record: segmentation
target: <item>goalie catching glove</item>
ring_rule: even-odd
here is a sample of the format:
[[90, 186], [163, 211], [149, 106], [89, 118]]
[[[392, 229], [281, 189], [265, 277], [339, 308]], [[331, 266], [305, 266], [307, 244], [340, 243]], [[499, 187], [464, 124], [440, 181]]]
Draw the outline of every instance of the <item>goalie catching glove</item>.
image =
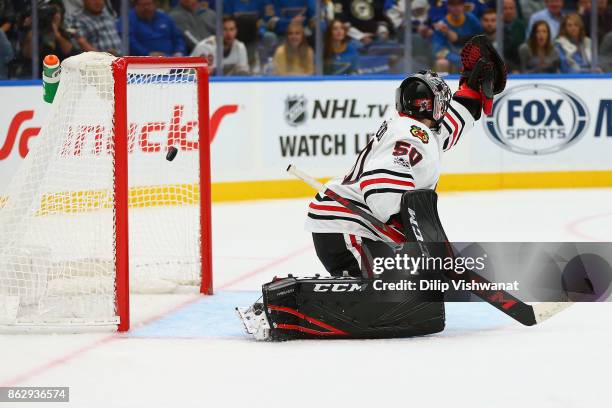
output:
[[485, 35], [478, 35], [471, 38], [462, 49], [461, 54], [462, 67], [459, 88], [454, 97], [471, 111], [477, 120], [480, 115], [480, 108], [488, 116], [492, 115], [493, 96], [500, 93], [505, 89], [507, 76], [506, 66], [502, 59]]

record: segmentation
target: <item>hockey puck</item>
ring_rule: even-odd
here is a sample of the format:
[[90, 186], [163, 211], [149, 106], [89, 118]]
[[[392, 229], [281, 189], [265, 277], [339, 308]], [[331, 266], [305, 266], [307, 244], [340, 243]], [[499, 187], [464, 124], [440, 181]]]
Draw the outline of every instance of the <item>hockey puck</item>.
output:
[[176, 156], [178, 152], [178, 150], [176, 147], [172, 146], [170, 146], [166, 155], [166, 160], [171, 161], [173, 161]]

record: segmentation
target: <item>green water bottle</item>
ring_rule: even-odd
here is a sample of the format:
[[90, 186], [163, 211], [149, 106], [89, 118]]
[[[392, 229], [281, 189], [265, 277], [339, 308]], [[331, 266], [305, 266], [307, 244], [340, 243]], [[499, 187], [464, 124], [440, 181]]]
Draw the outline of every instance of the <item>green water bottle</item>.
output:
[[60, 79], [60, 66], [59, 59], [56, 55], [50, 54], [45, 57], [43, 61], [43, 71], [42, 75], [43, 85], [43, 100], [48, 103], [52, 103], [55, 97]]

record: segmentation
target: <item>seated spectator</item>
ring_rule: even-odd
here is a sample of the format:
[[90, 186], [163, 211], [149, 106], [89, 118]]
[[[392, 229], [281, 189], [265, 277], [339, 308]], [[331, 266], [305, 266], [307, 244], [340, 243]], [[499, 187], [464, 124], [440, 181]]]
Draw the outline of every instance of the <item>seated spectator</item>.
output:
[[31, 27], [31, 18], [29, 8], [25, 2], [19, 6], [16, 1], [6, 0], [0, 0], [0, 12], [6, 13], [0, 16], [0, 30], [4, 32], [6, 37], [12, 48], [13, 52], [13, 58], [7, 65], [8, 76], [12, 79], [15, 78], [19, 79], [32, 78], [32, 70], [31, 55], [24, 55], [22, 48], [25, 37], [30, 33]]
[[545, 9], [545, 0], [515, 0], [518, 11], [518, 15], [525, 21], [530, 21], [531, 16], [535, 13]]
[[278, 37], [274, 32], [266, 30], [264, 21], [265, 13], [266, 0], [224, 0], [224, 14], [234, 18], [236, 22], [238, 33], [237, 39], [245, 44], [249, 63], [252, 73], [259, 73], [261, 66], [261, 61], [266, 61], [271, 58], [278, 42]]
[[215, 34], [216, 30], [216, 13], [210, 9], [202, 6], [198, 0], [180, 0], [178, 5], [169, 12], [169, 15], [173, 20], [183, 35], [188, 53], [201, 41]]
[[[61, 4], [64, 9], [64, 13], [65, 17], [70, 19], [76, 13], [80, 11], [83, 7], [83, 0], [51, 0], [57, 4]], [[121, 4], [121, 0], [104, 0], [105, 4], [105, 11], [111, 15], [112, 17], [116, 18], [118, 14], [117, 12], [120, 11]]]
[[[60, 2], [64, 8], [64, 13], [67, 18], [71, 18], [74, 14], [80, 11], [83, 7], [83, 0], [52, 0], [59, 4]], [[115, 18], [116, 18], [121, 8], [121, 0], [104, 0], [105, 4], [105, 11]]]
[[129, 12], [129, 33], [130, 53], [134, 55], [167, 56], [180, 56], [185, 54], [186, 50], [182, 34], [173, 21], [167, 14], [158, 10], [154, 0], [133, 0], [134, 9]]
[[239, 35], [238, 39], [246, 44], [246, 43], [255, 41], [259, 35], [259, 30], [264, 24], [266, 0], [224, 0], [224, 14], [233, 17], [236, 22]]
[[456, 72], [460, 66], [460, 58], [459, 53], [464, 44], [473, 36], [482, 32], [482, 28], [479, 21], [473, 14], [464, 12], [464, 0], [448, 0], [448, 14], [444, 19], [433, 24], [434, 32], [432, 40], [433, 53], [436, 59], [435, 66], [435, 70], [439, 72]]
[[[42, 60], [46, 55], [51, 54], [57, 55], [60, 61], [66, 58], [77, 54], [81, 51], [73, 41], [72, 37], [64, 28], [62, 23], [63, 19], [63, 10], [60, 6], [47, 2], [38, 6], [39, 30], [38, 34], [39, 38], [38, 42], [39, 50], [40, 66], [42, 70]], [[31, 66], [32, 44], [32, 30], [27, 32], [22, 44], [22, 53], [25, 60], [28, 60], [27, 64]]]
[[114, 19], [109, 12], [105, 10], [105, 0], [83, 0], [83, 8], [68, 18], [68, 26], [75, 30], [77, 43], [83, 51], [102, 51], [117, 55], [121, 55], [121, 40], [117, 31]]
[[286, 38], [283, 44], [278, 47], [274, 55], [273, 62], [275, 75], [298, 76], [310, 75], [314, 74], [314, 53], [312, 48], [307, 44], [303, 27], [300, 20], [290, 24], [287, 30]]
[[561, 63], [561, 72], [566, 73], [583, 73], [591, 71], [591, 40], [586, 36], [584, 26], [582, 20], [578, 14], [574, 13], [570, 13], [565, 16], [561, 25], [559, 36], [555, 41], [555, 46], [560, 55]]
[[[431, 69], [432, 63], [431, 38], [434, 32], [432, 28], [429, 16], [430, 5], [428, 0], [412, 0], [412, 56], [411, 60], [412, 70], [415, 71], [426, 69]], [[391, 8], [387, 10], [387, 16], [391, 21], [395, 30], [398, 34], [399, 41], [403, 43], [404, 27], [405, 0], [395, 0], [395, 4]]]
[[353, 39], [359, 41], [365, 46], [375, 41], [383, 42], [388, 40], [389, 36], [389, 29], [392, 25], [392, 21], [387, 17], [386, 12], [392, 5], [392, 2], [384, 1], [367, 1], [355, 2], [351, 0], [334, 0], [334, 5], [335, 17], [345, 23], [349, 27], [348, 32], [348, 36]]
[[83, 9], [83, 0], [61, 0], [61, 2], [64, 8], [65, 16], [68, 18], [70, 18], [75, 14], [79, 12]]
[[305, 27], [309, 26], [314, 27], [314, 22], [313, 18], [315, 9], [315, 0], [265, 0], [265, 17], [267, 28], [278, 35], [284, 35], [287, 31], [290, 24], [294, 23], [298, 23]]
[[[246, 47], [241, 41], [237, 40], [237, 30], [236, 21], [231, 17], [224, 17], [223, 22], [223, 57], [222, 61], [223, 71], [225, 75], [249, 75], [249, 68]], [[213, 63], [216, 59], [216, 40], [215, 36], [210, 36], [195, 47], [191, 55], [194, 56], [203, 56]], [[214, 68], [210, 71], [214, 72]]]
[[[504, 22], [504, 38], [503, 42], [504, 52], [504, 59], [509, 71], [519, 72], [519, 63], [518, 48], [524, 40], [525, 24], [520, 20], [516, 19], [516, 9], [514, 0], [504, 0], [504, 8], [503, 12]], [[484, 33], [492, 44], [497, 48], [497, 40], [496, 36], [497, 20], [496, 21], [497, 14], [495, 9], [487, 9], [482, 15], [480, 20]]]
[[348, 39], [346, 26], [339, 20], [333, 20], [329, 25], [325, 33], [324, 52], [324, 74], [331, 75], [344, 75], [357, 73], [358, 63], [358, 53], [356, 48]]
[[519, 52], [521, 72], [526, 73], [554, 73], [558, 72], [560, 65], [560, 58], [558, 52], [552, 44], [550, 33], [550, 29], [548, 25], [545, 21], [537, 21], [534, 25], [530, 35], [526, 43], [522, 44], [519, 48]]
[[525, 40], [525, 24], [523, 20], [517, 16], [516, 1], [514, 0], [503, 0], [504, 39], [503, 48], [503, 54], [508, 70], [516, 72], [520, 69], [518, 50], [520, 46]]
[[213, 39], [209, 40], [211, 37], [198, 43], [189, 56], [201, 57], [205, 58], [207, 62], [207, 67], [209, 76], [216, 75], [216, 45]]
[[582, 15], [590, 13], [592, 1], [590, 0], [578, 0], [578, 5], [576, 11], [578, 14], [582, 16]]
[[6, 34], [12, 29], [15, 22], [16, 17], [13, 2], [12, 0], [0, 0], [0, 30]]
[[526, 37], [529, 37], [532, 28], [536, 21], [546, 21], [550, 29], [551, 38], [556, 38], [558, 35], [560, 26], [563, 16], [562, 12], [563, 4], [563, 0], [545, 0], [546, 9], [542, 10], [531, 15], [526, 33]]
[[485, 34], [491, 43], [496, 47], [496, 10], [492, 9], [488, 9], [482, 13], [480, 20], [481, 25], [483, 30], [483, 34]]
[[11, 44], [7, 38], [4, 30], [0, 30], [0, 80], [8, 79], [8, 64], [14, 57], [14, 52], [13, 48]]
[[432, 24], [444, 19], [448, 12], [447, 7], [447, 0], [430, 0], [429, 18]]
[[[431, 27], [431, 22], [428, 14], [430, 7], [428, 0], [411, 0], [412, 11], [411, 15], [412, 19], [412, 29], [413, 33], [418, 33], [423, 38], [430, 38], [433, 34], [433, 30]], [[391, 22], [395, 31], [401, 35], [404, 29], [405, 11], [405, 0], [395, 0], [395, 4], [386, 11], [386, 15]]]
[[608, 73], [612, 71], [612, 32], [608, 32], [608, 33], [604, 35], [599, 48], [599, 60], [600, 66], [603, 71]]
[[[470, 12], [479, 18], [486, 9], [495, 8], [496, 0], [466, 0], [464, 4], [464, 12]], [[429, 13], [429, 17], [432, 23], [434, 23], [443, 20], [446, 16], [448, 12], [447, 4], [447, 0], [430, 0], [431, 6]], [[401, 1], [405, 0], [396, 0]]]
[[486, 11], [491, 9], [495, 9], [496, 4], [496, 0], [466, 0], [464, 4], [464, 8], [466, 12], [470, 12], [476, 16], [476, 17], [481, 18]]
[[335, 13], [333, 0], [322, 0], [321, 3], [321, 8], [323, 15], [323, 19], [326, 25], [330, 23], [335, 19]]
[[[597, 0], [597, 28], [598, 40], [601, 44], [604, 35], [612, 30], [612, 10], [608, 9], [609, 0]], [[591, 1], [584, 3], [583, 11], [578, 13], [582, 17], [586, 35], [592, 37], [591, 28]]]

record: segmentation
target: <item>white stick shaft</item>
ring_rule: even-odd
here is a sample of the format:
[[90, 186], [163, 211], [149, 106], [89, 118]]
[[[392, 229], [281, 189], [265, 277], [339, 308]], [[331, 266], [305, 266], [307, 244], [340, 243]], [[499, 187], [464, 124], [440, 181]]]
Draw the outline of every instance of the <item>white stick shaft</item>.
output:
[[537, 323], [540, 323], [573, 305], [575, 303], [567, 301], [569, 302], [546, 302], [537, 304], [533, 306], [535, 316]]
[[305, 173], [299, 170], [296, 166], [292, 165], [289, 165], [287, 169], [288, 172], [294, 175], [300, 179], [301, 179], [316, 190], [318, 191], [322, 189], [324, 185]]

